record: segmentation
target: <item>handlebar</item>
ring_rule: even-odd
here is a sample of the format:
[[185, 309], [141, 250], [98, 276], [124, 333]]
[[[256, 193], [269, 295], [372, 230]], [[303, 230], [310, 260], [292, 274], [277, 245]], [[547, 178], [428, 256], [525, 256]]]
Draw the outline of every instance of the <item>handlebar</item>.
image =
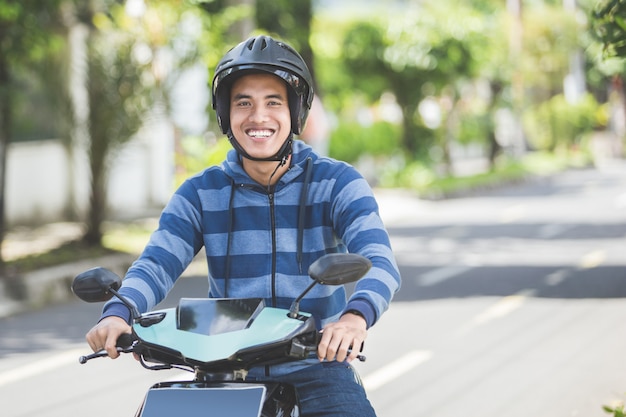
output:
[[[135, 352], [135, 342], [137, 339], [131, 334], [122, 334], [118, 339], [116, 345], [118, 353], [130, 353]], [[316, 352], [317, 348], [316, 341], [314, 346], [298, 343], [295, 339], [291, 346], [291, 354], [298, 356], [305, 352]], [[79, 363], [84, 364], [92, 359], [109, 356], [108, 354], [104, 349], [97, 352], [79, 357]], [[172, 365], [163, 364], [166, 367], [160, 366], [148, 367], [148, 369], [171, 369]], [[356, 357], [360, 362], [366, 362], [366, 356], [359, 353]], [[359, 352], [362, 352], [364, 346], [363, 343], [360, 347]], [[348, 356], [352, 351], [351, 347], [348, 351]], [[321, 337], [321, 332], [317, 335]], [[142, 365], [146, 367], [142, 360]]]
[[[134, 351], [134, 340], [133, 335], [129, 334], [122, 334], [118, 339], [116, 343], [117, 352], [122, 353], [130, 353]], [[104, 357], [108, 356], [108, 354], [104, 349], [97, 352], [79, 357], [79, 363], [84, 364], [88, 361], [95, 358]]]

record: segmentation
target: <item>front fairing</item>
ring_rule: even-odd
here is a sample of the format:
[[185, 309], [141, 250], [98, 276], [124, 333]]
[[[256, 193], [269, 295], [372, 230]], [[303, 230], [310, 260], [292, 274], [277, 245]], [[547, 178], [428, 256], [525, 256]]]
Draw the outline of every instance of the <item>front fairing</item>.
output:
[[293, 341], [303, 340], [312, 345], [316, 343], [317, 331], [312, 317], [306, 313], [302, 313], [296, 318], [289, 318], [287, 310], [265, 306], [261, 299], [234, 300], [226, 299], [182, 299], [177, 308], [159, 310], [145, 315], [133, 326], [133, 330], [140, 342], [139, 353], [149, 360], [170, 364], [186, 365], [207, 371], [238, 369], [244, 369], [261, 364], [282, 362], [304, 358], [291, 355]]
[[136, 415], [138, 417], [168, 417], [181, 414], [191, 416], [210, 415], [221, 416], [257, 417], [262, 416], [299, 416], [297, 394], [292, 386], [275, 382], [257, 383], [235, 382], [190, 382], [162, 382], [151, 387]]

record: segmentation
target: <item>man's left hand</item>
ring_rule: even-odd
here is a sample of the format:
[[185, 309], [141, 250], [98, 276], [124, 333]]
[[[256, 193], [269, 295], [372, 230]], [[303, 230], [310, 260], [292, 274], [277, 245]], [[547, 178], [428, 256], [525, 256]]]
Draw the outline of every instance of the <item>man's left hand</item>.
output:
[[317, 350], [317, 354], [320, 361], [331, 361], [335, 360], [341, 362], [346, 360], [350, 362], [357, 358], [360, 351], [361, 347], [367, 336], [367, 325], [365, 319], [358, 315], [351, 313], [346, 313], [336, 322], [328, 324], [322, 331], [322, 337]]

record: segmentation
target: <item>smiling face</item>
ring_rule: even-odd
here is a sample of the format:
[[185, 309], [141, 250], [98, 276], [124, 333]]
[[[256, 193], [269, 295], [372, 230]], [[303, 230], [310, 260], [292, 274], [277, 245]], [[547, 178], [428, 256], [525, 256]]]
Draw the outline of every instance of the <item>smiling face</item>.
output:
[[239, 144], [251, 157], [260, 158], [267, 158], [276, 155], [291, 132], [291, 120], [287, 94], [287, 87], [284, 81], [274, 75], [258, 73], [242, 76], [233, 83], [230, 96], [230, 123], [233, 136]]

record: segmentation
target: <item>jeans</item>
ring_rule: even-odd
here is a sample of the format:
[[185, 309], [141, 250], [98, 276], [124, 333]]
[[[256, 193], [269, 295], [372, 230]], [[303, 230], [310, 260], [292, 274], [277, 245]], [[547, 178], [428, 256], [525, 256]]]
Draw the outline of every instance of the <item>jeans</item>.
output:
[[322, 362], [301, 370], [274, 378], [270, 377], [259, 377], [253, 379], [262, 380], [279, 381], [285, 383], [289, 383], [295, 386], [300, 402], [301, 417], [347, 417], [351, 416], [358, 417], [376, 417], [375, 412], [368, 399], [359, 379], [358, 375], [350, 364], [335, 362]]

